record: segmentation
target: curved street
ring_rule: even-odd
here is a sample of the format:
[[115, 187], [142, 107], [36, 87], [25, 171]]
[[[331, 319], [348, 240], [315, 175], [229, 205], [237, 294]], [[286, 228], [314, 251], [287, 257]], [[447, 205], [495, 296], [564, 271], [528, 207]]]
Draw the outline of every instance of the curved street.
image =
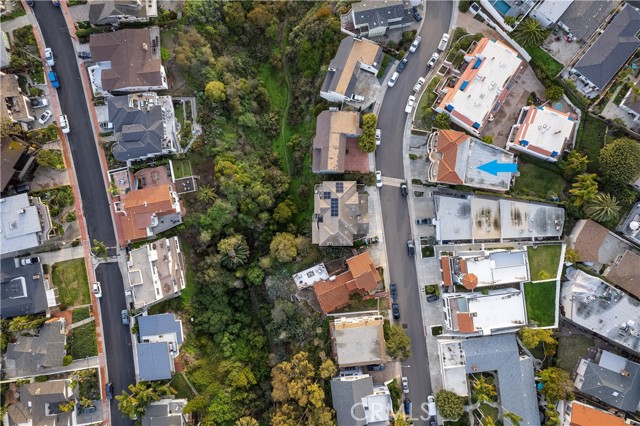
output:
[[419, 288], [414, 258], [408, 256], [406, 242], [411, 238], [411, 228], [407, 200], [401, 196], [398, 183], [405, 179], [403, 151], [403, 142], [405, 135], [405, 120], [407, 116], [404, 110], [408, 97], [413, 93], [412, 88], [420, 76], [424, 76], [428, 70], [426, 63], [436, 49], [442, 34], [449, 31], [454, 5], [452, 1], [427, 1], [423, 24], [420, 34], [422, 41], [417, 52], [408, 54], [409, 62], [393, 88], [388, 88], [379, 113], [378, 127], [382, 129], [383, 141], [376, 151], [376, 159], [377, 169], [381, 171], [385, 185], [379, 190], [383, 219], [390, 276], [398, 285], [398, 301], [401, 313], [400, 322], [411, 339], [412, 345], [412, 357], [403, 362], [402, 374], [408, 378], [410, 391], [409, 396], [413, 404], [414, 425], [425, 425], [427, 417], [420, 408], [432, 391], [420, 299], [424, 295]]

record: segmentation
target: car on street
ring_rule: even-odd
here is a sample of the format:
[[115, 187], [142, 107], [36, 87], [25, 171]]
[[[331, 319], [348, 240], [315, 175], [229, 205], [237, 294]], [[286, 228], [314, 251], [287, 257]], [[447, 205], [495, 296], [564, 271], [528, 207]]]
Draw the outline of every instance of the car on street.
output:
[[78, 52], [78, 57], [81, 59], [90, 59], [91, 57], [91, 53], [88, 51], [82, 51]]
[[381, 129], [376, 129], [375, 136], [376, 146], [380, 145], [381, 141]]
[[400, 188], [401, 194], [403, 197], [407, 197], [408, 193], [408, 190], [406, 182], [402, 182], [400, 185]]
[[416, 223], [420, 225], [432, 225], [434, 224], [434, 220], [430, 218], [418, 218], [420, 219], [416, 219]]
[[59, 81], [57, 73], [54, 71], [49, 71], [48, 76], [53, 88], [57, 90], [60, 86], [60, 81]]
[[41, 114], [38, 120], [39, 123], [43, 125], [47, 123], [51, 118], [53, 114], [50, 110], [46, 110], [43, 114]]
[[430, 68], [434, 66], [439, 58], [439, 54], [434, 52], [431, 57], [427, 64], [427, 67]]
[[419, 11], [416, 5], [412, 9], [412, 13], [415, 20], [419, 22], [422, 20], [422, 16]]
[[441, 39], [437, 48], [437, 50], [441, 52], [445, 50], [449, 40], [449, 35], [448, 33], [444, 33]]
[[415, 256], [415, 247], [414, 242], [413, 240], [409, 240], [408, 239], [407, 244], [408, 255], [412, 257]]
[[409, 49], [409, 52], [412, 53], [416, 52], [420, 44], [421, 40], [421, 36], [417, 36], [412, 43]]
[[67, 115], [65, 114], [60, 116], [59, 117], [59, 124], [61, 129], [64, 134], [66, 134], [70, 133], [70, 128]]
[[105, 385], [106, 397], [108, 400], [113, 399], [113, 385], [112, 383], [108, 383]]
[[371, 365], [367, 366], [367, 370], [370, 371], [384, 371], [386, 367], [385, 364], [381, 364], [377, 365]]
[[405, 108], [405, 112], [409, 115], [412, 111], [414, 107], [416, 98], [412, 95], [410, 96], [409, 97]]
[[376, 186], [378, 187], [382, 187], [383, 185], [382, 179], [382, 175], [380, 171], [376, 171], [375, 173], [376, 181]]
[[121, 312], [121, 317], [123, 325], [129, 326], [129, 315], [127, 310], [125, 309], [124, 308]]
[[39, 263], [40, 262], [40, 258], [36, 256], [37, 257], [33, 257], [20, 259], [20, 264], [23, 266]]
[[429, 395], [427, 398], [428, 408], [428, 414], [431, 418], [432, 417], [436, 416], [437, 412], [435, 399], [433, 395]]
[[97, 298], [101, 298], [102, 296], [101, 284], [98, 282], [94, 282], [93, 285], [93, 292], [96, 297]]
[[404, 403], [404, 407], [405, 415], [410, 416], [411, 414], [411, 402], [409, 399], [405, 399]]
[[403, 393], [408, 394], [409, 392], [408, 378], [406, 377], [402, 377], [401, 380]]
[[31, 7], [33, 8], [35, 5], [35, 4], [34, 0], [27, 0], [27, 4]]
[[405, 69], [407, 62], [408, 64], [408, 60], [405, 56], [398, 65], [397, 69], [395, 70], [399, 73], [403, 73], [401, 72]]
[[431, 295], [427, 296], [427, 302], [431, 303], [436, 301], [439, 300], [439, 296], [435, 295]]
[[45, 58], [47, 65], [51, 67], [55, 65], [55, 62], [52, 49], [50, 48], [45, 48], [44, 52], [45, 54]]
[[49, 105], [49, 103], [47, 99], [43, 98], [31, 98], [30, 100], [32, 108], [36, 109], [45, 107]]
[[425, 78], [424, 77], [420, 77], [414, 86], [413, 89], [414, 92], [418, 93], [425, 82]]
[[394, 72], [394, 73], [388, 82], [388, 87], [393, 87], [397, 81], [397, 80], [399, 76], [399, 72]]
[[400, 315], [399, 304], [397, 303], [392, 303], [392, 308], [393, 318], [396, 319], [400, 319]]
[[393, 281], [390, 285], [390, 293], [393, 301], [395, 302], [397, 299], [397, 284], [394, 282]]

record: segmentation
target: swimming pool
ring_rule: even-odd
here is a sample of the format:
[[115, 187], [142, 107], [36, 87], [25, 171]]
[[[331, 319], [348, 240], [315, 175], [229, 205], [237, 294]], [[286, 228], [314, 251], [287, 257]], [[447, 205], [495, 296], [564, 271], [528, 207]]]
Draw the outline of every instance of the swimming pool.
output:
[[490, 4], [491, 2], [495, 8], [496, 9], [502, 14], [505, 15], [508, 13], [511, 8], [511, 6], [504, 1], [502, 0], [490, 0]]

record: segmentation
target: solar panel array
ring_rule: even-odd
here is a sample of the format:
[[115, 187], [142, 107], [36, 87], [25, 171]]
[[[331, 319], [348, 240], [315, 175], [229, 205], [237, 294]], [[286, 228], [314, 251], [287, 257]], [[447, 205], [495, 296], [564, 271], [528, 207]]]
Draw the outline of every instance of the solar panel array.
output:
[[339, 193], [343, 193], [344, 191], [344, 183], [342, 182], [336, 182], [336, 192]]
[[336, 198], [332, 198], [331, 201], [331, 216], [333, 217], [337, 217], [339, 212], [339, 206], [338, 199]]
[[324, 192], [323, 193], [323, 199], [330, 199], [331, 197], [331, 192], [327, 191], [326, 191]]

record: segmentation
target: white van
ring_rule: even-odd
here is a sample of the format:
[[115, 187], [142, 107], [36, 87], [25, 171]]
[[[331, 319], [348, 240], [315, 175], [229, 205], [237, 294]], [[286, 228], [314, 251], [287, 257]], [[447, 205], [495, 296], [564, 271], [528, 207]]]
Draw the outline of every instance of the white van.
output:
[[66, 134], [70, 133], [70, 128], [67, 116], [66, 117], [66, 114], [59, 116], [59, 125], [63, 133]]

